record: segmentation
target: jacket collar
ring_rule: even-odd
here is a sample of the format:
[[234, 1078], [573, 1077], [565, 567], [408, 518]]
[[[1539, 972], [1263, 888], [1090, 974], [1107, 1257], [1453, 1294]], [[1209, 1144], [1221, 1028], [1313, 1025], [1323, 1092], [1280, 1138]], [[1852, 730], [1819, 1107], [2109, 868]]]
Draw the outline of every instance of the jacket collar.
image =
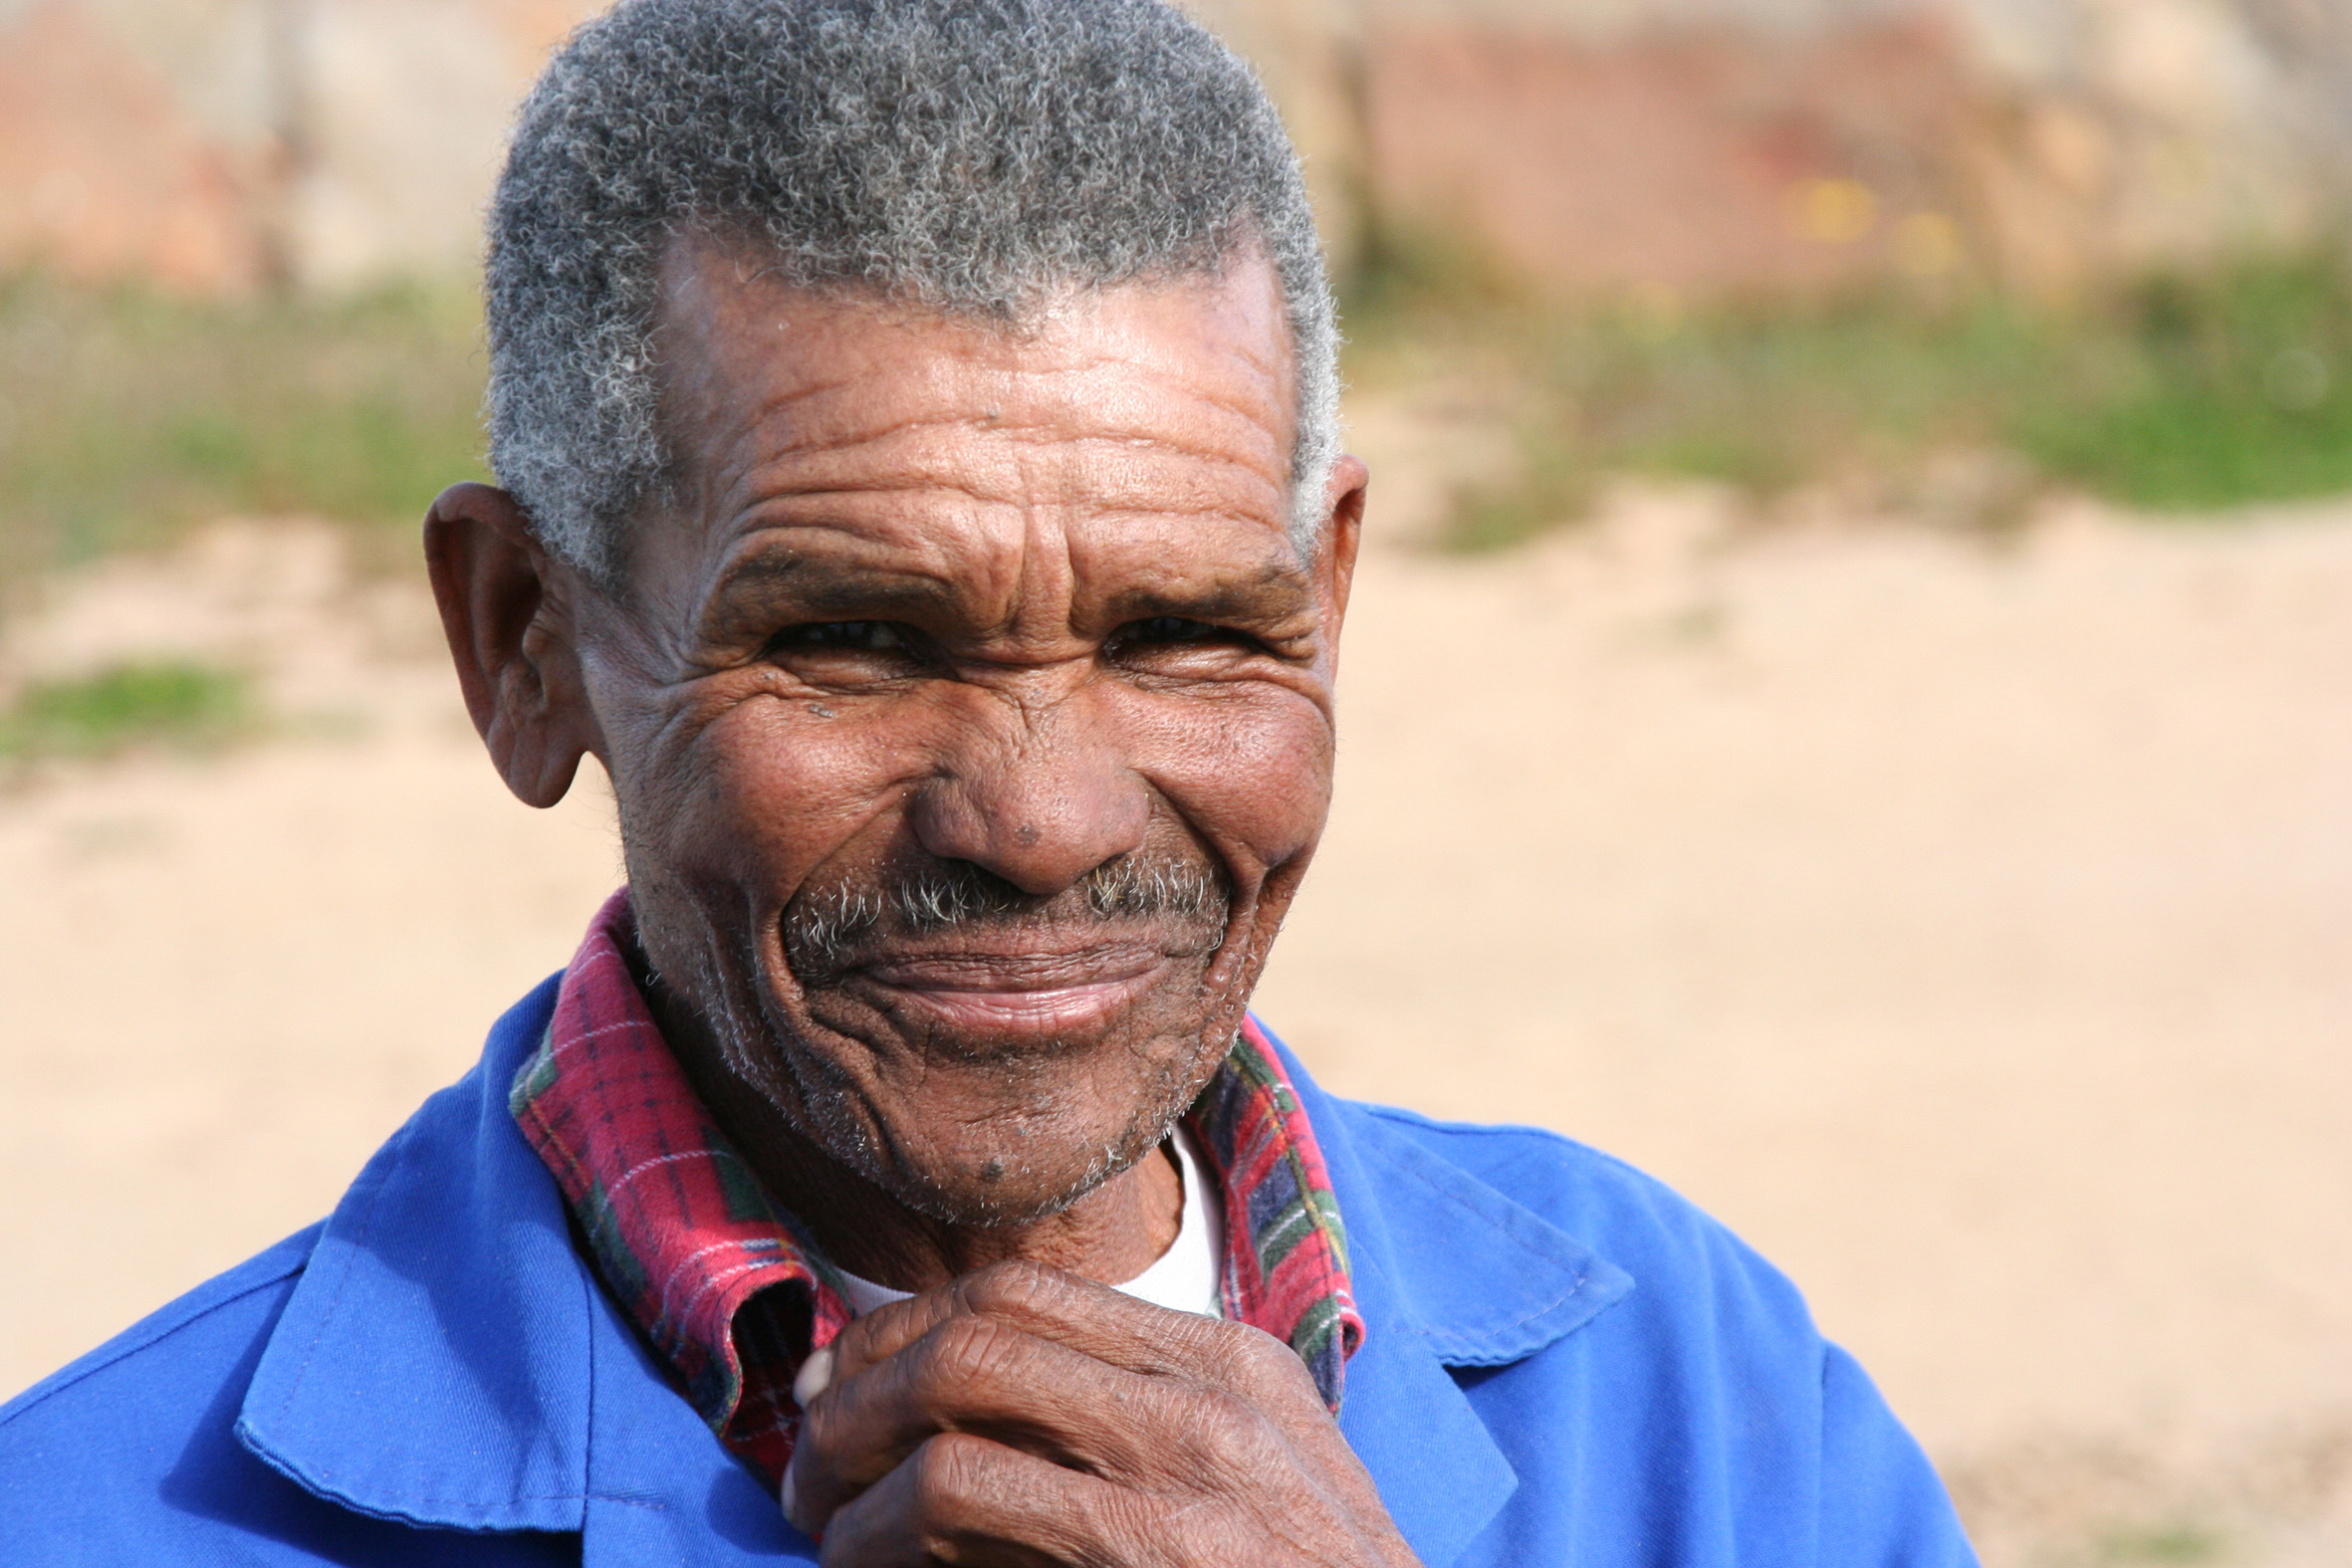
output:
[[369, 1162], [331, 1217], [258, 1364], [235, 1430], [245, 1447], [317, 1494], [366, 1514], [422, 1524], [493, 1530], [579, 1530], [587, 1488], [590, 1383], [586, 1353], [594, 1304], [592, 1279], [575, 1250], [559, 1192], [505, 1110], [506, 1085], [545, 1029], [558, 987], [550, 979], [497, 1022], [478, 1066], [427, 1103]]
[[[433, 1099], [373, 1158], [337, 1209], [266, 1347], [244, 1401], [236, 1434], [248, 1449], [316, 1494], [365, 1514], [423, 1525], [494, 1530], [585, 1531], [589, 1563], [665, 1557], [717, 1562], [807, 1547], [753, 1476], [724, 1453], [603, 1294], [575, 1245], [558, 1189], [506, 1110], [506, 1087], [545, 1031], [557, 990], [552, 979], [499, 1020], [477, 1069]], [[1511, 1496], [1518, 1479], [1448, 1369], [1515, 1362], [1575, 1329], [1630, 1289], [1630, 1280], [1556, 1228], [1370, 1113], [1323, 1095], [1286, 1049], [1282, 1054], [1328, 1163], [1368, 1336], [1350, 1366], [1341, 1425], [1409, 1541], [1430, 1568], [1450, 1563]]]
[[1351, 1367], [1340, 1427], [1374, 1480], [1392, 1518], [1426, 1568], [1445, 1568], [1484, 1529], [1517, 1489], [1518, 1476], [1449, 1369], [1503, 1365], [1526, 1358], [1590, 1321], [1633, 1288], [1631, 1277], [1496, 1188], [1447, 1162], [1376, 1113], [1325, 1095], [1284, 1046], [1283, 1054], [1329, 1163], [1367, 1336]]

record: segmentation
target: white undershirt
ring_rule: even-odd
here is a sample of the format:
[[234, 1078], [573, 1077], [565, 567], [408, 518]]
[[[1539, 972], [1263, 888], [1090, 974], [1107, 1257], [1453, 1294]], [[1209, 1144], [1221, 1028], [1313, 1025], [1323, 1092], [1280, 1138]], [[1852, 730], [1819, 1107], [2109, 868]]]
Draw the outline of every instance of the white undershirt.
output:
[[[1183, 1204], [1179, 1232], [1165, 1252], [1138, 1275], [1114, 1288], [1155, 1305], [1212, 1316], [1222, 1316], [1221, 1294], [1223, 1243], [1221, 1209], [1206, 1178], [1189, 1132], [1180, 1127], [1170, 1137], [1181, 1167]], [[836, 1268], [847, 1304], [859, 1317], [890, 1302], [908, 1299], [911, 1294]]]

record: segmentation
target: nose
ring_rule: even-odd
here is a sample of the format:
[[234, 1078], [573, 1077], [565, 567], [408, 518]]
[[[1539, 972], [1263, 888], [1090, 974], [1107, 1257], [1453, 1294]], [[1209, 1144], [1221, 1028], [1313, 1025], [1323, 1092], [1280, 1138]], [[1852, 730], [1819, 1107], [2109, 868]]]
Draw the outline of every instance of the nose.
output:
[[1152, 810], [1148, 788], [1124, 756], [1094, 702], [1081, 690], [1043, 710], [996, 711], [997, 724], [974, 725], [940, 774], [918, 789], [910, 805], [910, 826], [924, 848], [938, 857], [970, 862], [1038, 897], [1060, 893], [1103, 864], [1142, 845]]

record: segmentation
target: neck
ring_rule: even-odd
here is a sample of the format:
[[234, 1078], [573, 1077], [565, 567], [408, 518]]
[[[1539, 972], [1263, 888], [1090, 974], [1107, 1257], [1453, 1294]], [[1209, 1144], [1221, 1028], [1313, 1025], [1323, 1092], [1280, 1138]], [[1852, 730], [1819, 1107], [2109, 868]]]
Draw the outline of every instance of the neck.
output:
[[994, 1262], [1024, 1258], [1112, 1285], [1139, 1275], [1172, 1244], [1181, 1227], [1184, 1194], [1180, 1167], [1166, 1144], [1062, 1210], [1037, 1221], [983, 1225], [955, 1225], [912, 1210], [829, 1154], [790, 1123], [781, 1109], [729, 1067], [713, 1033], [698, 1011], [652, 983], [639, 963], [638, 980], [666, 1041], [708, 1110], [775, 1199], [795, 1216], [834, 1265], [892, 1288], [920, 1293]]

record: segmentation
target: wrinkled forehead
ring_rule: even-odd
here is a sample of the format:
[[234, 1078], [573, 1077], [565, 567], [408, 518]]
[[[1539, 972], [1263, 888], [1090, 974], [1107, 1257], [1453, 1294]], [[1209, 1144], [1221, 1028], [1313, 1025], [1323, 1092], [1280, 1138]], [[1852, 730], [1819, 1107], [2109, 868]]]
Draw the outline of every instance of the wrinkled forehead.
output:
[[889, 531], [893, 521], [1019, 511], [1097, 531], [1126, 517], [1183, 515], [1285, 531], [1296, 410], [1293, 343], [1277, 274], [1259, 254], [1238, 255], [1223, 272], [1068, 292], [1014, 320], [949, 311], [856, 288], [801, 285], [754, 247], [695, 236], [674, 242], [663, 260], [656, 341], [663, 435], [687, 510], [726, 532], [777, 512], [823, 510], [838, 521]]

